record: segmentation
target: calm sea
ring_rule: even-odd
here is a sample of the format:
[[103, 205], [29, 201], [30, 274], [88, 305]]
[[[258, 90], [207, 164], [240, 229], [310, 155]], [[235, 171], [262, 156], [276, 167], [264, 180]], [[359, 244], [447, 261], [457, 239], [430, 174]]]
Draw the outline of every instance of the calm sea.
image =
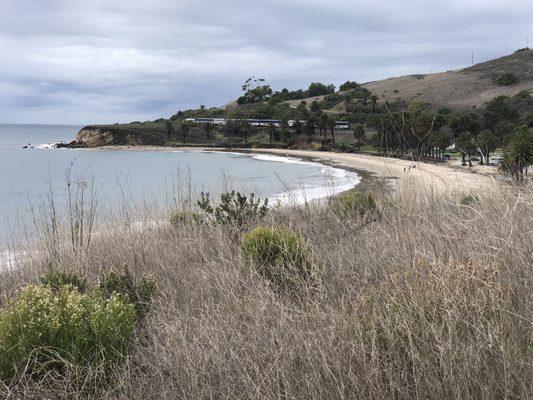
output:
[[0, 125], [0, 241], [8, 229], [11, 233], [32, 217], [31, 211], [44, 202], [52, 189], [59, 205], [65, 200], [65, 173], [72, 168], [72, 175], [94, 180], [101, 202], [110, 205], [125, 193], [133, 202], [157, 198], [164, 201], [169, 192], [169, 188], [190, 181], [192, 192], [208, 191], [216, 194], [229, 186], [233, 189], [250, 192], [284, 202], [289, 198], [300, 202], [323, 197], [351, 188], [361, 180], [357, 174], [297, 159], [263, 155], [246, 155], [237, 153], [92, 150], [82, 149], [46, 149], [48, 143], [67, 142], [73, 139], [80, 127], [75, 126], [27, 125]]

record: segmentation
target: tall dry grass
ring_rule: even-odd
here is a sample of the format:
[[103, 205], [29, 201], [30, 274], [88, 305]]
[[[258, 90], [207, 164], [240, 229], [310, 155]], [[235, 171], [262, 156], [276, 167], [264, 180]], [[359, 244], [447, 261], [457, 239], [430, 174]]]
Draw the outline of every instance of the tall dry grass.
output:
[[[186, 224], [175, 229], [149, 213], [138, 211], [143, 229], [121, 214], [109, 217], [104, 228], [92, 237], [87, 252], [73, 251], [70, 243], [46, 251], [46, 240], [39, 253], [2, 278], [0, 288], [3, 302], [25, 283], [34, 282], [49, 260], [59, 268], [74, 268], [95, 278], [100, 270], [127, 263], [135, 275], [154, 273], [159, 287], [155, 309], [139, 331], [138, 338], [114, 389], [102, 394], [102, 398], [137, 399], [414, 399], [527, 399], [533, 397], [533, 193], [510, 188], [475, 194], [478, 200], [467, 206], [460, 205], [460, 195], [445, 198], [428, 195], [425, 202], [413, 201], [414, 194], [379, 195], [380, 218], [376, 220], [337, 213], [333, 207], [314, 206], [275, 210], [263, 223], [285, 227], [301, 233], [325, 270], [319, 290], [296, 297], [273, 292], [267, 283], [241, 266], [238, 233], [223, 227]], [[32, 383], [30, 379], [10, 388], [0, 386], [0, 394], [6, 398], [75, 398], [82, 395], [66, 379], [61, 382]]]

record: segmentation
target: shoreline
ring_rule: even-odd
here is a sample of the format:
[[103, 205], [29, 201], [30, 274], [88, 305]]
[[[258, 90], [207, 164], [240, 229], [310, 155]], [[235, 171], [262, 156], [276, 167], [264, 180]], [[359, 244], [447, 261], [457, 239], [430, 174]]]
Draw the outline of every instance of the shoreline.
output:
[[502, 184], [490, 174], [475, 172], [458, 168], [448, 164], [437, 164], [420, 161], [415, 161], [364, 154], [340, 153], [328, 151], [281, 149], [252, 149], [230, 148], [191, 147], [148, 146], [104, 146], [95, 148], [89, 148], [89, 150], [137, 151], [195, 152], [220, 152], [244, 154], [262, 154], [296, 158], [346, 170], [346, 171], [358, 173], [362, 178], [358, 186], [363, 186], [363, 182], [378, 179], [384, 179], [395, 192], [404, 192], [414, 188], [423, 189], [427, 192], [440, 195], [461, 192], [465, 193], [492, 188]]

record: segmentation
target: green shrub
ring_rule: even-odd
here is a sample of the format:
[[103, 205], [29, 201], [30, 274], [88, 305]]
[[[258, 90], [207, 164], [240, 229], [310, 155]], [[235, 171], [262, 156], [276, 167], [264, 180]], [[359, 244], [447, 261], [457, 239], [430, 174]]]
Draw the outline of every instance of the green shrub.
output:
[[116, 293], [125, 297], [134, 307], [138, 318], [143, 318], [151, 308], [151, 301], [155, 293], [156, 286], [153, 276], [143, 276], [138, 284], [134, 280], [132, 275], [127, 266], [124, 266], [121, 272], [112, 271], [108, 273], [102, 273], [100, 280], [99, 288], [102, 294], [106, 298], [110, 298]]
[[518, 83], [519, 81], [518, 77], [512, 73], [504, 73], [500, 75], [495, 79], [496, 83], [503, 86], [509, 86]]
[[479, 202], [479, 200], [477, 196], [472, 194], [466, 194], [464, 195], [463, 195], [460, 201], [460, 205], [465, 206], [470, 206], [475, 204]]
[[0, 315], [0, 377], [6, 384], [19, 374], [23, 373], [35, 379], [54, 372], [62, 376], [66, 368], [78, 367], [88, 375], [79, 377], [81, 382], [91, 381], [91, 387], [95, 388], [109, 379], [113, 371], [122, 361], [129, 347], [135, 324], [135, 308], [122, 295], [115, 293], [108, 298], [103, 298], [98, 292], [82, 293], [75, 287], [66, 284], [56, 290], [49, 286], [27, 286], [10, 302], [5, 306]]
[[299, 236], [289, 230], [265, 227], [257, 227], [251, 232], [244, 235], [241, 244], [242, 257], [252, 264], [260, 276], [270, 281], [276, 288], [285, 289], [292, 289], [303, 284], [316, 282], [319, 274], [319, 269], [317, 264], [311, 261], [307, 247]]
[[197, 202], [200, 209], [213, 218], [216, 223], [236, 226], [242, 228], [248, 224], [264, 217], [268, 210], [268, 199], [261, 200], [252, 193], [248, 196], [244, 195], [239, 192], [231, 191], [220, 195], [220, 204], [213, 206], [211, 202], [209, 193], [201, 192], [201, 199]]
[[52, 265], [50, 264], [46, 273], [40, 277], [41, 284], [49, 287], [55, 291], [59, 291], [63, 286], [70, 285], [78, 289], [78, 291], [82, 293], [86, 292], [87, 288], [87, 280], [81, 277], [77, 274], [73, 272], [62, 271], [58, 271], [54, 269]]
[[343, 194], [337, 197], [337, 201], [339, 209], [342, 213], [347, 214], [356, 213], [362, 216], [376, 213], [377, 211], [376, 203], [372, 194], [373, 193], [365, 193], [357, 191]]
[[170, 219], [172, 226], [177, 227], [184, 225], [191, 224], [198, 224], [198, 225], [202, 224], [202, 218], [199, 214], [192, 212], [176, 211], [171, 214]]

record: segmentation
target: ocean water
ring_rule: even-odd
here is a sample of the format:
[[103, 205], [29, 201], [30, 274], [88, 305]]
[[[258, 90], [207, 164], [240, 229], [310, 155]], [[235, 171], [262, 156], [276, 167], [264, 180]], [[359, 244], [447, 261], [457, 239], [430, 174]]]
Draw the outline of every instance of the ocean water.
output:
[[23, 125], [0, 125], [0, 245], [7, 232], [11, 234], [32, 218], [32, 211], [45, 202], [51, 190], [59, 205], [65, 200], [66, 194], [65, 174], [70, 169], [74, 177], [81, 176], [88, 180], [93, 180], [101, 203], [111, 205], [127, 192], [127, 197], [136, 202], [149, 198], [164, 201], [169, 192], [169, 188], [187, 182], [193, 192], [207, 191], [216, 194], [229, 186], [236, 190], [256, 193], [277, 202], [286, 203], [290, 201], [300, 202], [320, 198], [349, 189], [359, 183], [360, 177], [354, 173], [298, 159], [266, 155], [252, 155], [222, 152], [202, 152], [66, 149], [51, 149], [47, 144], [73, 140], [80, 126]]

